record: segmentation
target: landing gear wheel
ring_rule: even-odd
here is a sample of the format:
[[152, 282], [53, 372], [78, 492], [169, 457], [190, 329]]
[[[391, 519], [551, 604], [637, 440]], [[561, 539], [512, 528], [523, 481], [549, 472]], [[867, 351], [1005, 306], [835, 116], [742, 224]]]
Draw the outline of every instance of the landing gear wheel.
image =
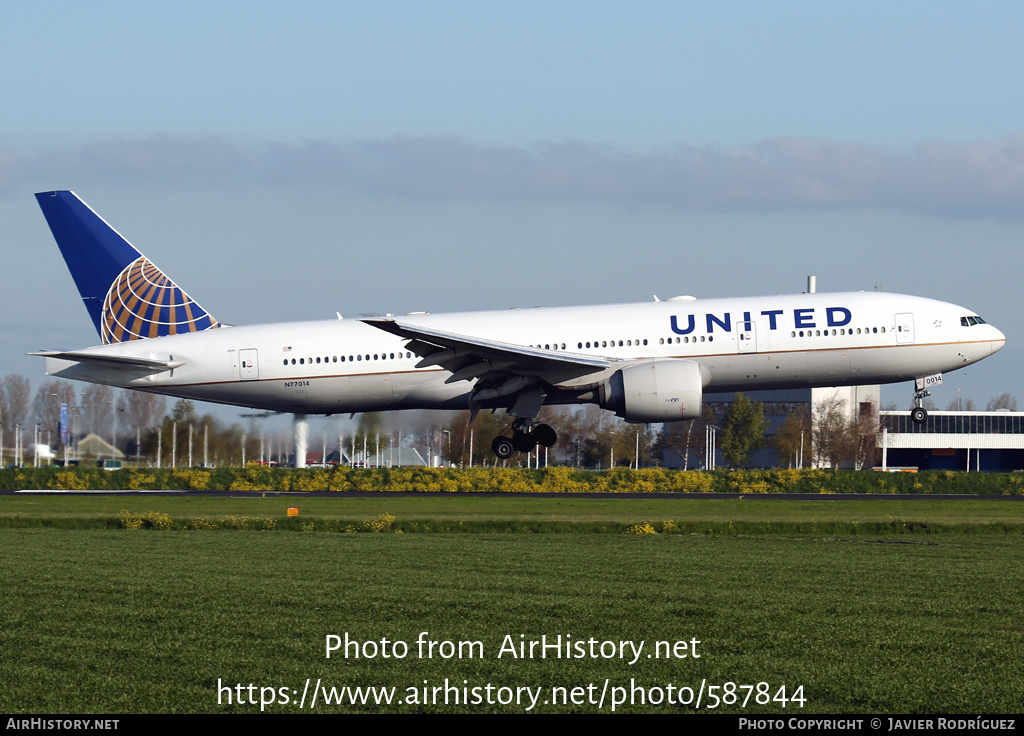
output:
[[515, 450], [515, 448], [511, 440], [507, 438], [499, 436], [492, 441], [492, 452], [500, 459], [505, 460], [509, 458]]
[[557, 441], [557, 434], [553, 428], [545, 424], [539, 424], [534, 429], [533, 434], [538, 444], [546, 448], [552, 447]]
[[537, 444], [537, 437], [532, 433], [528, 433], [521, 431], [515, 431], [512, 436], [512, 443], [516, 450], [525, 453], [531, 452]]
[[911, 410], [910, 415], [913, 422], [919, 424], [924, 423], [927, 417], [927, 411], [922, 407], [916, 407]]

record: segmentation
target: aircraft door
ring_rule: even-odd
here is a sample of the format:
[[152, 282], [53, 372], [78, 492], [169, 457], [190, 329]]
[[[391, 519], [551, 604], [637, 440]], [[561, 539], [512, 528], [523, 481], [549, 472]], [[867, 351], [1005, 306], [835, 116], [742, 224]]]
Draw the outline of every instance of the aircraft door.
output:
[[895, 315], [896, 341], [899, 344], [913, 344], [915, 340], [913, 315], [910, 313], [901, 313]]
[[736, 332], [737, 349], [738, 353], [753, 353], [757, 352], [757, 346], [755, 324], [753, 321], [742, 321], [737, 323]]
[[239, 349], [238, 356], [239, 376], [240, 380], [255, 380], [259, 378], [257, 349]]

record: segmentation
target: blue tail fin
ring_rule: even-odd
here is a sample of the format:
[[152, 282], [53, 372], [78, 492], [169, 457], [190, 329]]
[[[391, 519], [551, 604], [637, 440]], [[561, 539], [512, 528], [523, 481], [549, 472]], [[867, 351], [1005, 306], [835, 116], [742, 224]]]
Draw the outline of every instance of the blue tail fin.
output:
[[40, 192], [35, 195], [90, 315], [104, 344], [215, 328], [221, 325], [158, 268], [147, 259], [71, 191]]

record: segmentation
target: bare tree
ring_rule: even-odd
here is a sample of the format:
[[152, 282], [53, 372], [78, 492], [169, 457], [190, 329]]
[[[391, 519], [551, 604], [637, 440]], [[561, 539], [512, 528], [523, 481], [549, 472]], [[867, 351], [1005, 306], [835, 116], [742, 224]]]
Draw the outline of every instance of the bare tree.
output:
[[28, 379], [18, 374], [6, 374], [0, 382], [0, 424], [6, 429], [12, 429], [17, 424], [25, 425], [29, 407], [30, 383]]
[[873, 402], [861, 403], [859, 414], [852, 421], [858, 444], [853, 466], [858, 470], [876, 465], [879, 459], [879, 453], [877, 437], [880, 431], [880, 424], [877, 406]]
[[1017, 401], [1015, 397], [1008, 393], [1004, 393], [999, 396], [989, 400], [986, 406], [986, 411], [996, 411], [1000, 410], [1017, 411]]
[[121, 392], [117, 402], [117, 409], [120, 416], [124, 421], [126, 427], [137, 427], [143, 429], [159, 426], [166, 411], [166, 397], [141, 391], [132, 390]]
[[69, 417], [77, 408], [77, 397], [74, 385], [62, 380], [52, 379], [43, 383], [37, 391], [32, 403], [33, 415], [41, 427], [52, 432], [50, 443], [54, 444], [59, 435], [60, 415], [61, 404], [66, 404]]
[[976, 406], [972, 399], [967, 399], [954, 399], [950, 401], [946, 408], [946, 411], [976, 411]]
[[665, 446], [676, 450], [682, 457], [685, 469], [689, 469], [691, 462], [691, 456], [696, 459], [693, 467], [699, 467], [705, 451], [706, 439], [706, 428], [710, 425], [716, 425], [717, 419], [713, 410], [709, 405], [703, 405], [700, 418], [679, 422], [665, 423], [664, 442]]
[[98, 384], [90, 384], [82, 393], [81, 414], [84, 421], [83, 431], [109, 437], [113, 431], [113, 415], [115, 406], [114, 391], [110, 386]]
[[837, 468], [844, 464], [851, 465], [856, 463], [862, 444], [860, 422], [849, 418], [844, 399], [835, 396], [815, 403], [813, 411], [813, 457], [816, 466]]

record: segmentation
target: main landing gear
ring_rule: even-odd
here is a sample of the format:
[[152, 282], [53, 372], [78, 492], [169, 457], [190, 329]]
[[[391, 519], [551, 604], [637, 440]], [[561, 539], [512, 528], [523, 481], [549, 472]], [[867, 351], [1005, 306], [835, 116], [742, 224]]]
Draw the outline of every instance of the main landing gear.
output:
[[[534, 424], [532, 420], [525, 418], [517, 418], [504, 432], [492, 441], [492, 450], [497, 457], [503, 460], [507, 459], [516, 451], [526, 453], [530, 452], [538, 445], [545, 447], [552, 447], [557, 441], [557, 433], [547, 424]], [[512, 434], [506, 436], [510, 429]]]

